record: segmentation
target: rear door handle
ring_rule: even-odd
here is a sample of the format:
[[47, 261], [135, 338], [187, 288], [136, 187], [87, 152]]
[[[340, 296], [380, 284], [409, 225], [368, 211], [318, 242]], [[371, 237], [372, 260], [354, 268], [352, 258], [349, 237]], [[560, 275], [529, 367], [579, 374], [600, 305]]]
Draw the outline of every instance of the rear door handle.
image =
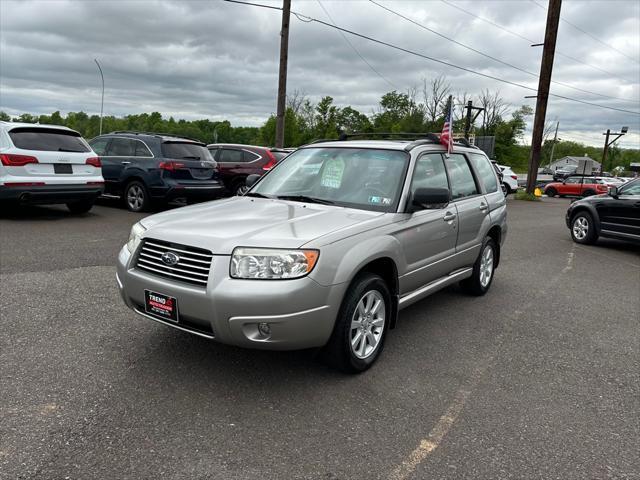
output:
[[456, 218], [456, 214], [451, 212], [446, 212], [443, 218], [444, 221], [450, 221], [455, 219]]
[[132, 162], [126, 161], [122, 161], [121, 164], [123, 165], [127, 165], [131, 163]]
[[479, 209], [479, 210], [484, 212], [488, 210], [488, 205], [484, 202], [480, 204]]

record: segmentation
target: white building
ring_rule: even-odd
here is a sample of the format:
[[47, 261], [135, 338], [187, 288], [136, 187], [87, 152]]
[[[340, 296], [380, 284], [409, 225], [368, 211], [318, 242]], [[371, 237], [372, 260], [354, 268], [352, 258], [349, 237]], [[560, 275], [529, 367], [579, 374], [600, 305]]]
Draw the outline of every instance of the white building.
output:
[[566, 156], [554, 161], [550, 165], [551, 170], [555, 170], [569, 165], [573, 165], [578, 166], [580, 160], [591, 160], [593, 168], [593, 171], [600, 171], [601, 166], [600, 162], [597, 162], [586, 155], [582, 157], [574, 156]]

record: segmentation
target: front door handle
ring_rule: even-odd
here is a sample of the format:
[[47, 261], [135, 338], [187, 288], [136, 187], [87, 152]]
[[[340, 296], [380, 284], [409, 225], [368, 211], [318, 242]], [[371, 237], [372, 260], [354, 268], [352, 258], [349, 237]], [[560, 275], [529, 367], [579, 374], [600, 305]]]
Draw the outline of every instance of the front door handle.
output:
[[479, 207], [479, 210], [485, 212], [488, 210], [488, 205], [486, 203], [482, 202]]
[[121, 164], [123, 165], [127, 165], [131, 163], [132, 162], [126, 161], [122, 161]]
[[451, 212], [446, 212], [443, 218], [443, 220], [448, 222], [449, 221], [453, 220], [456, 218], [456, 214]]

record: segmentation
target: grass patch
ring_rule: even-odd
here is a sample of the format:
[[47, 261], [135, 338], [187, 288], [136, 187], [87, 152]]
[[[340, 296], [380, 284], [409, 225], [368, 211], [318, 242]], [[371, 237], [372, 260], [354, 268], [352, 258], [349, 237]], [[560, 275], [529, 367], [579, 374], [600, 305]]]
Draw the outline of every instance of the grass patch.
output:
[[530, 194], [525, 191], [527, 190], [520, 190], [515, 193], [514, 199], [518, 200], [531, 201], [540, 201], [540, 198], [535, 196], [534, 194]]

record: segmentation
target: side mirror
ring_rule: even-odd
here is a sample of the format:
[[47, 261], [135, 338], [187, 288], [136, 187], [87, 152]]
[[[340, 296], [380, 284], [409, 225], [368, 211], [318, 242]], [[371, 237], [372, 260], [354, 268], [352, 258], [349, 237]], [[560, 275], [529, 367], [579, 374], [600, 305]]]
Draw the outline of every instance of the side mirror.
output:
[[610, 186], [608, 190], [608, 195], [612, 197], [617, 198], [618, 196], [618, 187], [616, 186]]
[[422, 209], [440, 208], [450, 202], [450, 191], [446, 188], [417, 188], [413, 195], [411, 205], [411, 211]]
[[251, 187], [261, 178], [261, 176], [257, 174], [252, 174], [248, 176], [247, 175], [245, 182], [246, 187], [250, 188]]

